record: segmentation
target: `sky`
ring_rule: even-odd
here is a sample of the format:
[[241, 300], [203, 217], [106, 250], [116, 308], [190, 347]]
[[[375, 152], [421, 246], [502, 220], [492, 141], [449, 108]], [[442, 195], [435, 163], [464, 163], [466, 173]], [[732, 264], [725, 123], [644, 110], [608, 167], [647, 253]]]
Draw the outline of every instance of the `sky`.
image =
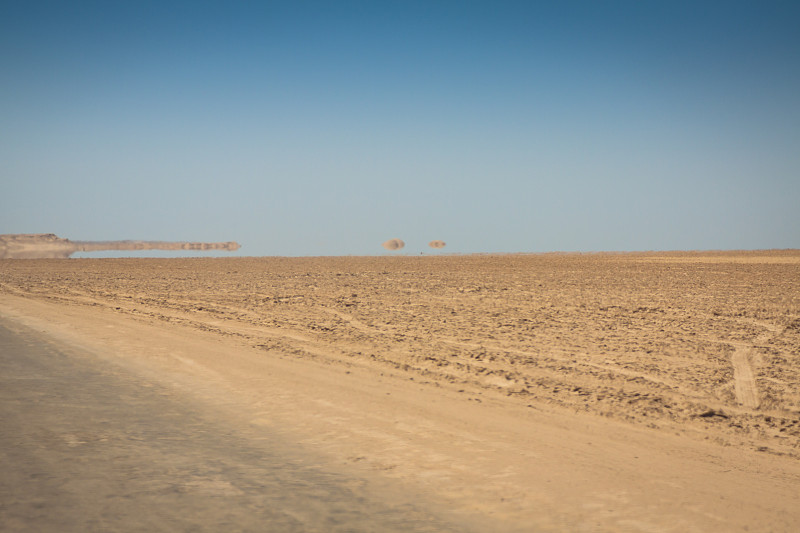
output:
[[[0, 233], [53, 233], [75, 240], [239, 241], [242, 256], [379, 255], [384, 241], [398, 237], [407, 243], [401, 254], [800, 248], [800, 1], [593, 1], [525, 2], [482, 1], [224, 2], [0, 1]], [[440, 253], [426, 246], [434, 238], [448, 243]]]

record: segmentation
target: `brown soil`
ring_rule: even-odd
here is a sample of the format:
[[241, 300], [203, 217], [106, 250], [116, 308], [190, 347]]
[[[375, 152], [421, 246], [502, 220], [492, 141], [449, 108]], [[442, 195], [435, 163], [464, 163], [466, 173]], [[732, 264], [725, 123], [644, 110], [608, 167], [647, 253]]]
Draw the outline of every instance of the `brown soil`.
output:
[[[418, 379], [501, 392], [519, 402], [554, 404], [649, 425], [686, 427], [734, 443], [747, 442], [796, 455], [800, 448], [800, 251], [753, 252], [408, 257], [59, 260], [2, 261], [0, 290], [7, 293], [104, 306], [120, 312], [246, 338], [251, 345], [332, 363], [375, 364], [401, 370]], [[726, 416], [702, 416], [712, 411]]]
[[466, 409], [490, 400], [510, 413], [522, 408], [558, 417], [585, 416], [689, 442], [703, 441], [795, 461], [800, 455], [800, 251], [787, 251], [683, 253], [499, 255], [417, 257], [11, 260], [0, 261], [0, 297], [64, 304], [76, 309], [137, 319], [151, 325], [173, 325], [261, 350], [264, 355], [277, 354], [329, 368], [409, 380], [430, 395], [461, 394]]

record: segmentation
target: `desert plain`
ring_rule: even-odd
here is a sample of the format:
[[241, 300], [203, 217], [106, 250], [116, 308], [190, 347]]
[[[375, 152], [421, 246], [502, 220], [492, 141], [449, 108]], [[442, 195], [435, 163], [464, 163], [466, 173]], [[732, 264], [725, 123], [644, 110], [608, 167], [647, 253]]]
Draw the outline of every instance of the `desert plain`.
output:
[[0, 259], [0, 316], [97, 355], [104, 363], [157, 382], [180, 397], [227, 410], [230, 425], [267, 428], [338, 469], [391, 484], [397, 493], [410, 494], [481, 531], [790, 531], [800, 529], [800, 250], [761, 251], [273, 258], [91, 259]]

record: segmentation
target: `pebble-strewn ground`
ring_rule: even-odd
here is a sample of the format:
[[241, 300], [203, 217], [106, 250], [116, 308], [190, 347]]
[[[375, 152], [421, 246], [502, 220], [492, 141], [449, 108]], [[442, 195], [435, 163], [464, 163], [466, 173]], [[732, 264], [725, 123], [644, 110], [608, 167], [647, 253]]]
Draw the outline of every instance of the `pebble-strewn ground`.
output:
[[415, 380], [462, 387], [466, 394], [500, 392], [535, 408], [549, 403], [659, 427], [692, 430], [724, 443], [745, 443], [774, 452], [800, 455], [800, 251], [756, 252], [499, 255], [396, 257], [6, 260], [0, 262], [0, 292], [104, 306], [112, 310], [233, 335], [254, 346], [333, 363], [384, 365], [391, 372], [405, 372]]

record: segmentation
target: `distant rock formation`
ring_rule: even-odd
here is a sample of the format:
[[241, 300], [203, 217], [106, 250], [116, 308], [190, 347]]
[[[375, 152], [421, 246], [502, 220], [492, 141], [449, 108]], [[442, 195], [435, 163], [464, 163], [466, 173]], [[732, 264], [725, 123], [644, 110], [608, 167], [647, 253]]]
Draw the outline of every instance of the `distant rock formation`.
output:
[[400, 239], [391, 239], [383, 243], [382, 246], [386, 249], [392, 251], [402, 249], [405, 245], [404, 241]]
[[433, 240], [428, 244], [430, 248], [439, 249], [443, 248], [447, 245], [444, 241], [440, 240]]
[[72, 241], [58, 237], [54, 234], [0, 234], [0, 259], [7, 258], [67, 258], [74, 253], [79, 251], [124, 250], [220, 250], [235, 251], [241, 247], [237, 242], [212, 243], [190, 242], [146, 241]]

